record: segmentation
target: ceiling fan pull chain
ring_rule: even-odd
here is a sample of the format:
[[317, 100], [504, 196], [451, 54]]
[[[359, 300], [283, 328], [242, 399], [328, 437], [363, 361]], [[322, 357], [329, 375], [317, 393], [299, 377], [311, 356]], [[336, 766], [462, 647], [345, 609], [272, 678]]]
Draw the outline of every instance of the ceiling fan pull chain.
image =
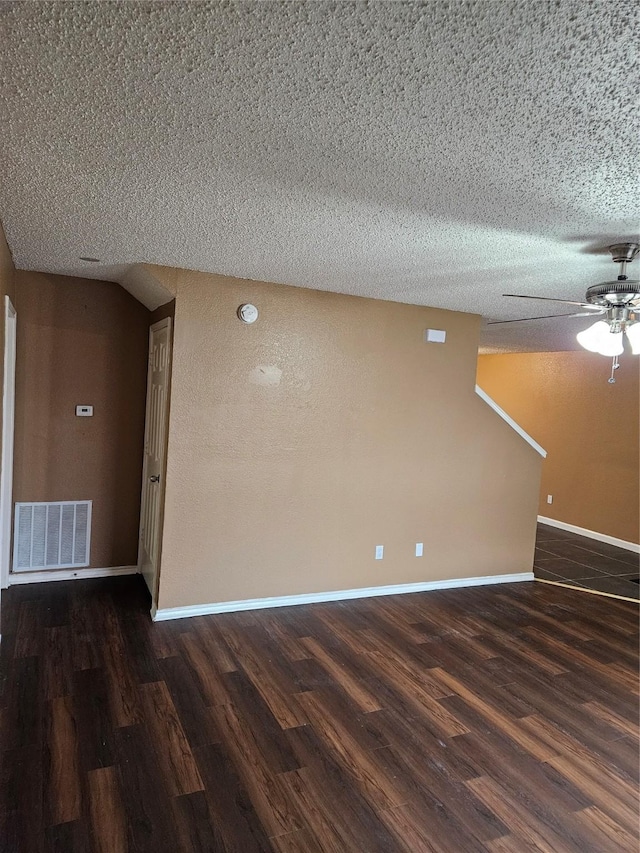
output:
[[616, 380], [614, 376], [614, 372], [620, 367], [619, 360], [619, 356], [613, 356], [612, 362], [611, 375], [607, 382], [610, 384], [615, 384]]

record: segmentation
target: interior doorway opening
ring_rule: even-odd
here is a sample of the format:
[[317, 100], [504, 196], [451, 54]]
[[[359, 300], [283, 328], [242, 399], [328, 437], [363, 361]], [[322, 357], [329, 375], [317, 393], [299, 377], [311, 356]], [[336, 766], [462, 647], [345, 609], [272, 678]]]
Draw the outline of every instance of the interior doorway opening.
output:
[[13, 488], [14, 435], [15, 423], [15, 380], [16, 358], [17, 314], [9, 296], [5, 296], [4, 313], [4, 360], [2, 426], [2, 445], [0, 479], [0, 587], [4, 588], [8, 587], [11, 561], [11, 532], [12, 522]]
[[172, 327], [171, 318], [167, 317], [151, 326], [149, 334], [149, 352], [142, 487], [138, 565], [152, 598], [152, 615], [157, 608], [158, 588], [160, 570], [162, 531], [164, 508], [167, 433], [171, 374]]

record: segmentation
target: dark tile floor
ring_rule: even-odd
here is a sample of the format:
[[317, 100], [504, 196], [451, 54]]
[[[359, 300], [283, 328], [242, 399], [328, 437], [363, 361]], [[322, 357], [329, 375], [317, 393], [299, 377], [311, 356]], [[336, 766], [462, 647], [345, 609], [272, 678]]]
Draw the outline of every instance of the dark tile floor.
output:
[[534, 565], [534, 574], [537, 579], [557, 582], [635, 600], [640, 600], [640, 586], [631, 579], [637, 579], [640, 572], [640, 555], [633, 552], [543, 524], [538, 524]]

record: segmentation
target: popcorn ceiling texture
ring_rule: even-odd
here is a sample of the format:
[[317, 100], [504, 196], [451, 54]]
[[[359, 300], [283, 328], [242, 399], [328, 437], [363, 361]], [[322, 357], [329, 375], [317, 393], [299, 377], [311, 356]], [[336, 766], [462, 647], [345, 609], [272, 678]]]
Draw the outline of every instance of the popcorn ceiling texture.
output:
[[[146, 262], [477, 313], [496, 320], [541, 314], [540, 303], [501, 299], [503, 291], [582, 299], [587, 286], [616, 276], [608, 256], [587, 251], [638, 233], [638, 4], [634, 1], [432, 0], [426, 3], [102, 3], [3, 3], [0, 9], [2, 159], [0, 212], [17, 267], [123, 281], [134, 263]], [[493, 349], [571, 349], [588, 318], [487, 328], [484, 344]], [[79, 255], [100, 258], [101, 264], [79, 262]]]

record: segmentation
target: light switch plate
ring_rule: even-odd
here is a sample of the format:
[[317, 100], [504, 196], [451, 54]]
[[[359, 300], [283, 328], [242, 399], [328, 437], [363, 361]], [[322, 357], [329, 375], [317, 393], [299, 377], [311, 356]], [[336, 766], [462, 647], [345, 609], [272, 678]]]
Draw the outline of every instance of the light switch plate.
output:
[[75, 410], [76, 416], [81, 417], [93, 417], [93, 405], [77, 405]]
[[378, 560], [383, 559], [384, 551], [384, 546], [382, 545], [376, 545], [375, 550], [375, 559]]
[[416, 543], [415, 550], [415, 556], [418, 557], [422, 557], [423, 555], [423, 543]]

